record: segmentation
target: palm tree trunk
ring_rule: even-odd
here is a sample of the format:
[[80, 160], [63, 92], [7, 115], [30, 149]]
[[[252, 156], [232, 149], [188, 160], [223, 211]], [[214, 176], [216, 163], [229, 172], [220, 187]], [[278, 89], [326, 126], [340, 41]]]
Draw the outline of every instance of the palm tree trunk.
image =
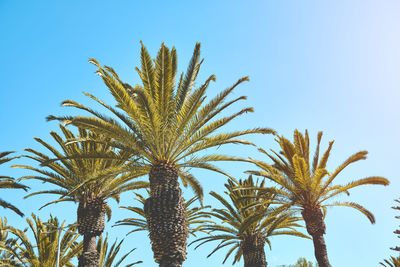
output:
[[96, 248], [96, 242], [97, 236], [101, 235], [104, 230], [105, 222], [105, 218], [106, 204], [103, 199], [94, 199], [88, 201], [79, 203], [77, 215], [78, 215], [78, 233], [84, 236], [83, 245], [83, 249], [82, 254], [79, 258], [79, 263], [78, 267], [99, 267], [99, 254]]
[[186, 258], [186, 250], [188, 231], [184, 202], [179, 184], [177, 180], [178, 176], [175, 166], [161, 162], [152, 167], [149, 174], [150, 186], [150, 197], [146, 201], [144, 207], [155, 261], [162, 267], [180, 267]]
[[264, 248], [265, 242], [263, 238], [256, 235], [252, 236], [248, 236], [241, 242], [241, 246], [243, 251], [244, 263], [244, 267], [266, 267], [267, 265], [265, 252]]
[[327, 249], [324, 238], [326, 227], [323, 219], [323, 215], [321, 211], [320, 207], [311, 207], [303, 209], [302, 214], [304, 220], [306, 225], [307, 231], [312, 237], [314, 245], [315, 257], [318, 263], [318, 267], [331, 267], [328, 257], [327, 253]]

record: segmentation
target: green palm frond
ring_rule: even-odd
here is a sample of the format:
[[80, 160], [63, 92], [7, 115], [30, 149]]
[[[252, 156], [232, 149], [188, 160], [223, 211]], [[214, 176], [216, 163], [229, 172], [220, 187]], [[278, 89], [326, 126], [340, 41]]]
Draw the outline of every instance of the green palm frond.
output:
[[[0, 176], [0, 189], [22, 189], [26, 191], [29, 187], [15, 181], [12, 177], [6, 176]], [[1, 207], [12, 210], [13, 211], [22, 217], [24, 214], [16, 207], [10, 203], [4, 200], [0, 199], [0, 207]], [[11, 151], [8, 151], [6, 152], [0, 152], [0, 165], [4, 163], [8, 162], [16, 158], [18, 157], [6, 157], [9, 155], [15, 152]]]
[[[97, 67], [97, 72], [118, 104], [114, 108], [90, 94], [86, 95], [112, 113], [114, 117], [109, 117], [79, 103], [71, 100], [63, 101], [63, 106], [72, 107], [89, 113], [91, 116], [49, 116], [47, 120], [59, 120], [65, 125], [70, 124], [92, 131], [109, 139], [108, 144], [119, 150], [132, 154], [140, 155], [141, 159], [136, 166], [138, 172], [143, 173], [149, 172], [149, 166], [153, 166], [160, 162], [166, 162], [180, 169], [180, 176], [183, 184], [191, 186], [195, 193], [200, 196], [203, 192], [199, 182], [187, 173], [187, 168], [203, 168], [227, 175], [227, 173], [210, 164], [211, 161], [230, 161], [234, 160], [247, 161], [247, 159], [222, 155], [218, 157], [203, 152], [216, 147], [227, 144], [255, 145], [241, 137], [246, 135], [259, 133], [264, 134], [275, 133], [270, 128], [258, 128], [225, 133], [220, 131], [222, 127], [228, 124], [233, 120], [248, 112], [253, 112], [253, 108], [247, 107], [230, 115], [216, 119], [224, 110], [247, 97], [241, 96], [229, 100], [237, 86], [250, 79], [247, 77], [241, 78], [232, 86], [221, 92], [207, 103], [206, 98], [206, 92], [211, 82], [215, 80], [215, 76], [211, 74], [206, 81], [196, 88], [195, 81], [199, 73], [202, 60], [200, 58], [200, 43], [196, 44], [193, 54], [186, 72], [177, 79], [177, 54], [174, 48], [170, 49], [162, 44], [154, 61], [150, 56], [145, 46], [141, 42], [141, 67], [136, 69], [141, 81], [141, 85], [132, 86], [123, 82], [112, 68], [106, 66], [102, 67], [96, 59], [88, 60]], [[202, 152], [202, 158], [195, 155]], [[73, 138], [68, 138], [71, 143]]]
[[[24, 156], [34, 160], [45, 167], [38, 168], [27, 165], [15, 165], [12, 167], [24, 168], [38, 173], [42, 176], [24, 176], [19, 179], [33, 179], [52, 184], [59, 189], [38, 191], [30, 194], [26, 197], [28, 197], [40, 194], [49, 194], [60, 195], [59, 199], [50, 202], [43, 206], [64, 201], [86, 201], [92, 198], [97, 198], [102, 199], [113, 198], [118, 201], [120, 193], [131, 190], [148, 187], [148, 182], [132, 181], [144, 173], [135, 173], [135, 167], [138, 159], [136, 155], [121, 150], [117, 150], [108, 143], [111, 140], [98, 135], [83, 129], [78, 129], [80, 134], [76, 136], [73, 132], [60, 125], [64, 138], [52, 131], [51, 135], [61, 149], [59, 150], [48, 143], [38, 138], [35, 139], [48, 150], [52, 155], [52, 157], [32, 149], [25, 149], [30, 154]], [[66, 143], [70, 140], [79, 139], [80, 137], [87, 140], [80, 142]], [[91, 142], [95, 139], [100, 142]]]
[[254, 159], [249, 160], [262, 170], [255, 171], [248, 171], [248, 173], [264, 177], [274, 182], [280, 186], [284, 196], [295, 205], [303, 209], [307, 207], [313, 207], [322, 208], [325, 214], [327, 206], [346, 206], [355, 208], [364, 214], [373, 224], [375, 220], [371, 212], [370, 212], [360, 205], [352, 202], [337, 202], [329, 204], [325, 202], [341, 194], [349, 194], [349, 190], [357, 186], [374, 184], [387, 186], [389, 182], [386, 178], [377, 176], [356, 180], [345, 185], [332, 185], [334, 180], [346, 167], [355, 162], [366, 159], [367, 151], [361, 151], [354, 154], [347, 159], [333, 172], [329, 172], [326, 167], [334, 141], [330, 141], [326, 151], [320, 156], [320, 145], [322, 137], [322, 132], [318, 132], [316, 151], [310, 164], [309, 138], [307, 129], [304, 135], [295, 129], [294, 134], [294, 141], [292, 142], [282, 136], [277, 136], [276, 140], [282, 150], [278, 154], [273, 150], [269, 153], [261, 149], [258, 150], [266, 155], [273, 161], [273, 165]]
[[[55, 266], [57, 261], [57, 249], [59, 237], [60, 239], [60, 266], [72, 267], [74, 266], [71, 262], [81, 251], [83, 246], [82, 242], [78, 243], [77, 240], [79, 236], [76, 232], [76, 227], [73, 226], [61, 236], [59, 234], [59, 230], [54, 230], [60, 227], [64, 227], [64, 223], [60, 224], [57, 218], [52, 217], [46, 222], [41, 221], [38, 217], [32, 214], [32, 219], [27, 218], [27, 222], [30, 230], [33, 236], [33, 242], [28, 238], [27, 229], [23, 231], [0, 223], [3, 226], [0, 232], [10, 234], [13, 236], [12, 256], [8, 258], [8, 262], [13, 261], [16, 266], [28, 266], [32, 267]], [[3, 246], [0, 246], [0, 251], [6, 251]], [[4, 262], [0, 259], [0, 263]]]
[[[122, 262], [135, 250], [135, 248], [131, 250], [127, 253], [125, 254], [117, 260], [117, 257], [119, 252], [121, 248], [121, 246], [124, 240], [121, 240], [119, 243], [116, 239], [113, 244], [109, 247], [108, 235], [107, 233], [104, 239], [103, 236], [100, 236], [97, 243], [97, 252], [98, 250], [100, 256], [99, 261], [99, 267], [117, 267], [121, 266]], [[142, 261], [138, 261], [127, 265], [125, 265], [125, 267], [129, 267], [137, 264], [142, 263]]]
[[[207, 214], [220, 221], [216, 224], [208, 224], [204, 229], [210, 232], [208, 236], [200, 238], [190, 244], [197, 243], [196, 248], [204, 244], [215, 241], [219, 242], [215, 249], [207, 256], [210, 256], [219, 250], [226, 247], [230, 248], [227, 253], [223, 262], [227, 260], [229, 256], [235, 253], [233, 264], [239, 261], [243, 254], [242, 248], [241, 244], [249, 238], [256, 236], [260, 237], [265, 242], [270, 245], [269, 238], [276, 235], [291, 235], [306, 238], [310, 237], [296, 230], [296, 228], [301, 226], [297, 223], [302, 219], [294, 216], [292, 211], [288, 210], [288, 206], [281, 206], [276, 204], [285, 204], [280, 201], [276, 190], [269, 189], [264, 187], [264, 180], [256, 183], [251, 176], [247, 179], [236, 182], [231, 180], [225, 185], [228, 199], [214, 192], [210, 193], [219, 203], [223, 205], [223, 209], [214, 209]], [[271, 201], [261, 201], [268, 199]]]

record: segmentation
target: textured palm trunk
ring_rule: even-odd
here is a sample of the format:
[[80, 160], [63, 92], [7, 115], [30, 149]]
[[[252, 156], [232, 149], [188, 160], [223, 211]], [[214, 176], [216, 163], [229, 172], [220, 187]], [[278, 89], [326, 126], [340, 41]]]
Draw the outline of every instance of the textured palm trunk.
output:
[[78, 267], [99, 267], [99, 254], [96, 248], [96, 242], [97, 236], [101, 235], [104, 230], [105, 222], [105, 218], [106, 204], [103, 199], [95, 199], [85, 202], [87, 203], [81, 202], [79, 203], [77, 215], [78, 215], [78, 233], [84, 236], [83, 245], [83, 249], [82, 254], [79, 258], [79, 263]]
[[326, 228], [325, 224], [323, 220], [323, 215], [319, 207], [312, 207], [303, 209], [302, 214], [304, 220], [306, 225], [307, 231], [312, 237], [314, 245], [315, 255], [319, 267], [331, 267], [328, 257], [327, 252], [327, 248], [325, 243], [324, 236]]
[[162, 162], [153, 166], [149, 174], [150, 186], [150, 197], [145, 201], [144, 210], [146, 214], [147, 223], [149, 230], [151, 243], [155, 261], [162, 267], [180, 267], [186, 258], [186, 249], [188, 232], [188, 228], [186, 218], [184, 202], [181, 190], [179, 186], [177, 170], [174, 166], [167, 163]]
[[243, 251], [244, 263], [244, 267], [266, 267], [267, 265], [265, 252], [264, 250], [265, 240], [261, 237], [257, 235], [253, 235], [255, 236], [248, 236], [241, 242], [241, 246]]

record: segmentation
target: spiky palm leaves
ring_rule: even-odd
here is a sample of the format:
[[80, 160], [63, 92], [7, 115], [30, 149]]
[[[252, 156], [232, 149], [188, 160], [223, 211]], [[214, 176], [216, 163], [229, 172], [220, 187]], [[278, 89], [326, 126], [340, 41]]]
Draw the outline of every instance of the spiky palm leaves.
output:
[[[213, 222], [207, 219], [211, 216], [205, 211], [211, 206], [192, 207], [192, 204], [198, 200], [198, 197], [194, 197], [185, 202], [186, 220], [188, 224], [188, 230], [191, 235], [195, 237], [197, 232], [206, 232], [202, 229], [205, 227], [205, 223], [211, 223]], [[123, 209], [129, 210], [135, 214], [135, 217], [129, 218], [124, 219], [120, 221], [117, 221], [115, 226], [130, 226], [134, 228], [128, 234], [139, 231], [148, 231], [148, 227], [146, 221], [145, 213], [143, 208], [130, 206], [128, 207], [120, 207]], [[142, 206], [146, 203], [146, 198], [139, 194], [135, 193], [136, 195], [136, 199], [140, 204]]]
[[[99, 261], [99, 267], [119, 267], [122, 263], [135, 249], [130, 250], [129, 252], [125, 254], [117, 261], [116, 262], [116, 258], [120, 250], [123, 241], [122, 239], [119, 243], [117, 240], [109, 247], [108, 237], [108, 233], [104, 239], [103, 240], [103, 236], [100, 236], [98, 241], [97, 244], [97, 252], [98, 250], [100, 256]], [[127, 265], [124, 266], [126, 267], [130, 267], [137, 264], [142, 263], [142, 261], [138, 261]]]
[[276, 140], [280, 146], [281, 150], [278, 154], [273, 150], [269, 153], [260, 148], [259, 151], [266, 155], [273, 161], [273, 165], [257, 160], [251, 161], [263, 170], [259, 171], [249, 171], [249, 173], [265, 177], [271, 180], [281, 187], [280, 194], [286, 197], [288, 200], [301, 209], [301, 213], [305, 221], [308, 233], [313, 237], [316, 258], [320, 267], [327, 267], [331, 266], [329, 262], [324, 238], [325, 230], [324, 215], [328, 206], [340, 206], [351, 207], [361, 212], [373, 223], [376, 222], [373, 214], [362, 206], [353, 202], [341, 202], [325, 203], [337, 195], [348, 194], [348, 190], [358, 186], [371, 184], [388, 185], [389, 181], [382, 177], [375, 176], [353, 181], [345, 185], [333, 185], [333, 180], [350, 164], [366, 158], [367, 151], [360, 151], [351, 156], [334, 171], [330, 173], [326, 170], [326, 166], [333, 143], [333, 141], [330, 142], [328, 148], [320, 159], [319, 152], [322, 132], [318, 132], [317, 147], [312, 162], [310, 162], [309, 143], [309, 138], [307, 130], [304, 136], [296, 129], [294, 132], [294, 141], [292, 142], [280, 135]]
[[185, 75], [181, 74], [177, 85], [177, 55], [175, 49], [170, 50], [162, 43], [154, 63], [143, 44], [141, 50], [141, 69], [136, 68], [143, 85], [131, 86], [123, 82], [111, 67], [102, 67], [94, 58], [89, 61], [98, 67], [97, 72], [104, 82], [117, 102], [117, 110], [89, 94], [85, 94], [114, 114], [118, 120], [105, 116], [72, 100], [63, 101], [63, 106], [71, 106], [91, 113], [94, 117], [71, 116], [63, 117], [48, 116], [49, 121], [55, 119], [88, 129], [111, 138], [114, 146], [124, 151], [141, 154], [143, 160], [139, 170], [149, 174], [151, 192], [144, 209], [146, 214], [155, 261], [164, 266], [180, 266], [186, 257], [186, 241], [188, 233], [185, 211], [180, 188], [177, 180], [179, 175], [184, 186], [190, 185], [198, 195], [202, 196], [202, 189], [199, 182], [185, 168], [201, 168], [227, 174], [209, 162], [243, 160], [236, 157], [214, 154], [197, 154], [199, 152], [226, 144], [253, 144], [239, 137], [254, 133], [269, 133], [273, 131], [265, 128], [258, 128], [227, 133], [217, 132], [220, 128], [242, 114], [253, 111], [253, 108], [245, 108], [227, 117], [215, 118], [233, 104], [247, 98], [243, 96], [227, 101], [228, 97], [239, 84], [249, 79], [245, 76], [231, 87], [223, 91], [205, 105], [206, 91], [210, 82], [216, 80], [213, 74], [197, 89], [192, 90], [201, 65], [200, 56], [200, 43], [195, 46], [193, 56]]
[[400, 267], [400, 257], [394, 258], [396, 257], [390, 257], [390, 259], [388, 260], [384, 260], [384, 262], [380, 262], [380, 265], [387, 267]]
[[[79, 261], [79, 266], [98, 266], [98, 254], [96, 250], [96, 237], [103, 233], [105, 222], [105, 215], [111, 216], [111, 210], [105, 201], [110, 198], [119, 201], [120, 193], [139, 188], [147, 187], [149, 183], [130, 181], [141, 173], [129, 172], [118, 174], [125, 168], [131, 169], [135, 161], [131, 161], [132, 155], [124, 151], [117, 151], [109, 145], [110, 139], [95, 134], [86, 130], [79, 129], [79, 135], [75, 136], [72, 132], [60, 125], [64, 138], [54, 132], [50, 133], [62, 150], [58, 150], [39, 138], [34, 139], [41, 144], [51, 152], [50, 156], [32, 149], [25, 149], [31, 154], [26, 156], [44, 165], [45, 169], [24, 165], [15, 165], [18, 167], [33, 170], [42, 176], [25, 176], [20, 179], [34, 179], [55, 185], [59, 188], [31, 193], [27, 197], [40, 194], [50, 194], [61, 195], [58, 199], [44, 205], [65, 201], [73, 201], [79, 203], [77, 214], [78, 230], [80, 234], [84, 236], [84, 245], [82, 254]], [[66, 145], [67, 141], [89, 138], [98, 140], [98, 142], [73, 142]]]
[[[304, 258], [299, 258], [297, 262], [296, 263], [296, 264], [289, 266], [292, 267], [314, 267], [313, 263]], [[317, 267], [319, 266], [314, 266]]]
[[[384, 263], [380, 263], [381, 265], [389, 267], [400, 267], [400, 257], [394, 258], [396, 257], [391, 257], [390, 260], [385, 260]], [[394, 247], [389, 249], [398, 252], [400, 252], [400, 247], [398, 246]], [[398, 229], [393, 232], [395, 234], [400, 238], [400, 229]], [[397, 210], [395, 211], [400, 211], [400, 206], [393, 206], [392, 209]], [[400, 203], [400, 199], [395, 199], [395, 202]], [[400, 216], [395, 216], [396, 219], [400, 219]]]
[[[76, 229], [72, 228], [62, 236], [59, 236], [59, 231], [52, 231], [54, 226], [56, 228], [64, 226], [64, 223], [60, 225], [57, 218], [52, 217], [45, 223], [41, 221], [38, 217], [32, 214], [32, 220], [27, 217], [27, 222], [34, 237], [34, 243], [29, 239], [26, 232], [9, 226], [6, 226], [0, 230], [5, 231], [14, 235], [16, 240], [13, 243], [12, 257], [5, 259], [0, 259], [0, 266], [7, 266], [41, 267], [46, 266], [56, 266], [57, 260], [57, 250], [59, 238], [61, 238], [60, 243], [60, 267], [75, 267], [70, 261], [79, 254], [82, 248], [82, 243], [77, 243], [78, 235], [73, 233]], [[4, 250], [4, 247], [0, 247], [0, 250]]]
[[[12, 178], [8, 176], [0, 176], [0, 189], [22, 189], [26, 191], [29, 187], [28, 187], [17, 182]], [[4, 201], [5, 200], [0, 199], [0, 205], [1, 207], [10, 209], [22, 217], [24, 214], [16, 207], [8, 202]], [[15, 158], [16, 157], [6, 157], [10, 154], [14, 152], [8, 151], [6, 152], [1, 152], [0, 155], [0, 165], [4, 163], [8, 162]]]
[[15, 237], [11, 237], [11, 234], [6, 230], [10, 227], [8, 226], [6, 217], [2, 218], [0, 218], [0, 262], [1, 266], [8, 267], [22, 267], [22, 265], [18, 262], [17, 249], [16, 244], [17, 240]]
[[[264, 180], [259, 184], [255, 183], [250, 175], [249, 179], [237, 183], [230, 181], [225, 185], [228, 191], [226, 192], [231, 202], [215, 192], [209, 193], [215, 198], [225, 207], [222, 209], [214, 209], [209, 213], [211, 216], [220, 220], [221, 224], [209, 225], [203, 229], [210, 231], [211, 235], [199, 239], [194, 242], [201, 242], [197, 247], [206, 243], [214, 241], [219, 241], [219, 245], [208, 255], [210, 256], [215, 252], [224, 247], [230, 247], [223, 263], [235, 252], [233, 264], [239, 261], [243, 255], [245, 267], [263, 267], [267, 266], [266, 258], [264, 250], [265, 242], [271, 247], [269, 237], [280, 235], [289, 235], [310, 238], [294, 229], [301, 226], [297, 222], [301, 219], [293, 216], [292, 212], [288, 211], [285, 203], [280, 202], [273, 190], [275, 189], [261, 191], [254, 188], [264, 188]], [[259, 201], [262, 197], [267, 198], [271, 201], [261, 204]]]

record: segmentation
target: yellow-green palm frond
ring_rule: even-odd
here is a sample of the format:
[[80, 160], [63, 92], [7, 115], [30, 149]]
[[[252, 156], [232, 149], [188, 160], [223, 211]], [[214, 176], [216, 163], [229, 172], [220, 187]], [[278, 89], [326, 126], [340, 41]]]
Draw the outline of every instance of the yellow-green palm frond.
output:
[[[60, 125], [64, 138], [52, 131], [51, 135], [61, 149], [55, 148], [48, 143], [38, 138], [35, 139], [49, 151], [52, 152], [50, 156], [32, 149], [25, 149], [29, 154], [24, 156], [34, 160], [40, 164], [42, 168], [33, 167], [29, 165], [15, 165], [12, 167], [24, 168], [38, 173], [40, 175], [30, 175], [19, 178], [22, 179], [33, 179], [52, 184], [59, 188], [35, 192], [28, 195], [28, 197], [40, 194], [51, 194], [60, 195], [59, 199], [50, 202], [43, 206], [64, 201], [86, 201], [92, 198], [98, 198], [103, 199], [112, 198], [118, 201], [120, 193], [131, 190], [149, 187], [148, 183], [134, 180], [136, 178], [142, 176], [147, 173], [146, 165], [142, 164], [138, 165], [138, 158], [135, 154], [122, 150], [118, 150], [109, 144], [111, 139], [80, 128], [77, 136], [71, 131]], [[75, 141], [80, 138], [83, 141]]]
[[[74, 265], [70, 262], [81, 252], [83, 244], [82, 242], [78, 243], [77, 240], [79, 236], [76, 232], [76, 227], [72, 226], [61, 236], [57, 228], [64, 228], [65, 222], [60, 224], [57, 218], [52, 217], [46, 222], [41, 221], [38, 217], [32, 214], [32, 219], [27, 218], [27, 222], [30, 230], [33, 236], [33, 242], [28, 238], [27, 231], [29, 229], [22, 230], [14, 228], [10, 226], [4, 227], [1, 230], [6, 232], [15, 237], [14, 241], [14, 252], [15, 256], [13, 259], [16, 266], [29, 266], [33, 267], [52, 266], [56, 266], [57, 256], [57, 250], [58, 244], [60, 241], [60, 266], [73, 267]], [[0, 250], [4, 250], [1, 246]]]
[[198, 239], [191, 243], [198, 243], [195, 248], [210, 242], [219, 242], [215, 249], [208, 255], [210, 256], [219, 250], [226, 247], [230, 248], [225, 257], [224, 262], [235, 252], [233, 264], [240, 260], [243, 254], [242, 248], [240, 244], [249, 238], [257, 235], [270, 245], [269, 237], [276, 235], [290, 235], [309, 238], [308, 236], [296, 230], [300, 225], [301, 218], [295, 217], [292, 211], [288, 210], [289, 206], [282, 202], [277, 194], [278, 190], [263, 187], [266, 181], [254, 181], [251, 175], [248, 179], [236, 181], [229, 180], [226, 186], [228, 199], [214, 192], [209, 193], [224, 207], [221, 209], [215, 209], [207, 213], [214, 218], [218, 219], [219, 223], [207, 225], [204, 229], [209, 231], [209, 235]]
[[391, 256], [389, 260], [385, 259], [384, 262], [380, 262], [380, 265], [387, 267], [400, 267], [400, 257], [395, 257]]
[[[117, 257], [121, 248], [121, 246], [124, 240], [119, 241], [116, 239], [113, 244], [109, 248], [108, 234], [108, 232], [105, 237], [101, 236], [99, 238], [97, 242], [97, 248], [96, 248], [99, 253], [99, 267], [116, 267], [121, 266], [122, 262], [136, 249], [132, 249], [117, 260]], [[129, 267], [137, 264], [142, 263], [142, 261], [138, 261], [127, 265], [125, 265], [125, 267]]]
[[[318, 132], [317, 139], [317, 144], [311, 166], [310, 164], [309, 137], [307, 130], [304, 135], [295, 129], [294, 134], [294, 141], [292, 142], [282, 136], [278, 136], [277, 141], [281, 149], [278, 153], [272, 150], [270, 154], [262, 149], [258, 149], [262, 154], [266, 155], [272, 160], [273, 164], [269, 164], [260, 160], [250, 159], [251, 162], [261, 169], [256, 171], [246, 171], [248, 173], [264, 177], [274, 182], [279, 186], [283, 193], [281, 195], [285, 197], [292, 203], [298, 207], [303, 208], [310, 207], [319, 208], [323, 208], [325, 215], [326, 211], [325, 206], [338, 205], [337, 203], [331, 204], [325, 204], [326, 201], [342, 193], [349, 195], [349, 190], [358, 186], [372, 184], [387, 186], [389, 182], [386, 178], [378, 176], [374, 176], [356, 180], [344, 185], [332, 185], [334, 180], [347, 166], [360, 160], [366, 159], [367, 151], [361, 151], [354, 154], [347, 159], [333, 172], [329, 172], [326, 167], [332, 148], [334, 141], [329, 142], [328, 147], [320, 159], [320, 145], [322, 137], [322, 132]], [[346, 206], [352, 207], [364, 213], [371, 222], [375, 222], [372, 214], [360, 205], [352, 202], [338, 202]]]
[[[64, 101], [63, 106], [72, 107], [87, 112], [90, 116], [49, 116], [47, 120], [56, 120], [92, 131], [109, 139], [108, 144], [117, 149], [141, 156], [143, 164], [154, 165], [160, 162], [167, 162], [179, 168], [203, 168], [226, 174], [225, 172], [207, 162], [216, 159], [213, 155], [202, 157], [201, 163], [196, 156], [197, 153], [227, 144], [255, 145], [241, 137], [250, 134], [268, 134], [276, 132], [268, 128], [257, 128], [246, 130], [239, 130], [229, 133], [220, 132], [221, 128], [228, 124], [233, 120], [249, 112], [253, 112], [253, 108], [245, 107], [230, 115], [219, 116], [230, 107], [242, 100], [246, 100], [246, 96], [239, 96], [232, 99], [227, 99], [242, 82], [249, 81], [248, 76], [240, 79], [230, 87], [218, 94], [207, 103], [206, 98], [206, 92], [211, 82], [215, 80], [215, 76], [211, 74], [205, 82], [195, 88], [195, 82], [199, 72], [202, 61], [200, 57], [200, 43], [197, 43], [185, 74], [181, 75], [177, 83], [177, 55], [175, 48], [169, 49], [163, 43], [153, 61], [142, 42], [141, 47], [141, 67], [135, 69], [140, 77], [141, 85], [132, 86], [123, 82], [112, 67], [102, 66], [94, 58], [88, 61], [97, 67], [97, 72], [117, 102], [116, 107], [112, 107], [90, 94], [85, 94], [114, 115], [110, 117], [102, 114], [90, 108], [71, 100]], [[193, 185], [196, 193], [201, 191], [197, 183], [189, 183], [187, 174], [181, 181], [186, 184]], [[238, 160], [238, 158], [226, 156], [224, 160]], [[79, 143], [85, 140], [74, 140]], [[69, 144], [75, 142], [69, 139]]]
[[[12, 177], [0, 175], [0, 189], [22, 189], [26, 191], [27, 191], [29, 187], [22, 184], [16, 181]], [[2, 199], [0, 199], [0, 207], [6, 208], [11, 210], [13, 211], [22, 217], [24, 214], [16, 207], [10, 203]], [[9, 155], [15, 152], [11, 151], [7, 151], [5, 152], [0, 152], [0, 165], [10, 161], [16, 158], [18, 157], [6, 157]]]

